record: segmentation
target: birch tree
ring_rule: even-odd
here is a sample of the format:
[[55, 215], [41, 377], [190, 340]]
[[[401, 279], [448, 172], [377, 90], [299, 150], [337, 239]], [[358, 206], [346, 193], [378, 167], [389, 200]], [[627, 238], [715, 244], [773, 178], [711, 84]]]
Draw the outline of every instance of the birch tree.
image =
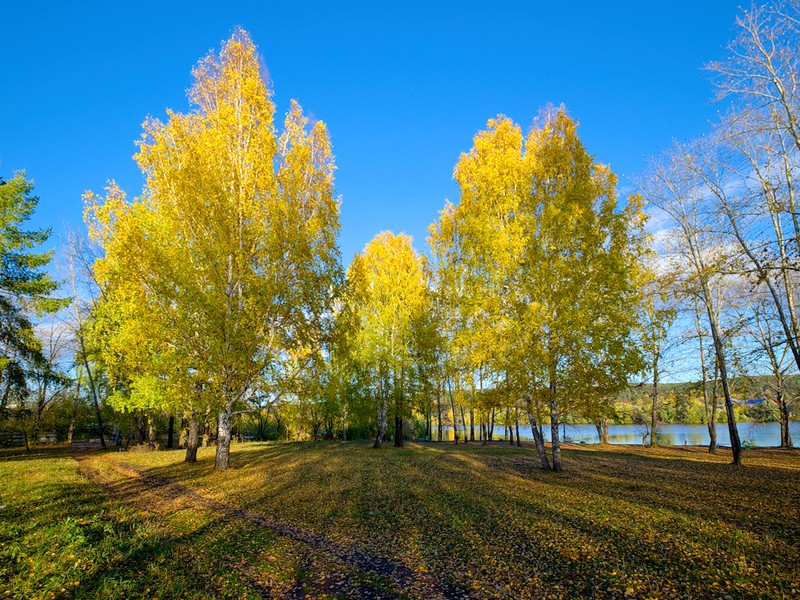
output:
[[460, 203], [442, 214], [442, 230], [448, 218], [454, 222], [451, 242], [457, 244], [466, 279], [476, 291], [470, 293], [471, 311], [489, 324], [493, 342], [510, 368], [502, 370], [518, 385], [524, 385], [531, 423], [543, 468], [549, 466], [535, 417], [543, 405], [550, 422], [553, 470], [561, 470], [559, 427], [563, 416], [592, 392], [607, 398], [627, 384], [628, 376], [641, 370], [641, 355], [634, 341], [640, 303], [641, 260], [645, 250], [640, 198], [632, 196], [623, 207], [616, 193], [616, 177], [586, 151], [577, 134], [577, 124], [562, 109], [547, 109], [526, 138], [514, 122], [502, 116], [489, 121], [487, 129], [475, 135], [473, 149], [461, 156], [454, 173], [460, 189]]
[[669, 217], [672, 228], [671, 253], [671, 270], [677, 274], [677, 283], [684, 298], [696, 298], [701, 305], [709, 327], [724, 400], [734, 464], [741, 465], [741, 444], [737, 427], [729, 376], [729, 362], [726, 352], [726, 330], [720, 314], [721, 296], [724, 292], [723, 278], [732, 271], [729, 250], [720, 234], [715, 208], [718, 197], [714, 193], [725, 188], [722, 180], [725, 176], [714, 163], [704, 162], [703, 139], [692, 145], [680, 145], [654, 162], [645, 185], [645, 195], [650, 203]]
[[341, 270], [336, 238], [339, 226], [339, 204], [333, 189], [333, 162], [327, 130], [322, 121], [310, 124], [297, 103], [293, 101], [280, 134], [275, 129], [272, 95], [255, 47], [248, 34], [239, 29], [223, 45], [219, 54], [212, 52], [193, 69], [194, 82], [188, 95], [195, 109], [186, 114], [169, 111], [167, 122], [148, 117], [136, 159], [147, 179], [142, 195], [131, 202], [117, 189], [104, 200], [91, 193], [86, 198], [90, 232], [106, 253], [94, 266], [99, 280], [126, 290], [126, 299], [138, 294], [148, 319], [159, 325], [160, 335], [194, 372], [198, 373], [218, 415], [216, 469], [228, 468], [232, 416], [248, 397], [258, 377], [288, 349], [322, 344], [323, 323], [329, 316], [332, 296], [339, 284]]
[[642, 344], [652, 377], [649, 436], [649, 444], [652, 448], [657, 445], [659, 404], [660, 400], [660, 391], [659, 386], [665, 350], [667, 350], [669, 330], [676, 317], [676, 311], [669, 301], [671, 296], [667, 277], [662, 273], [658, 277], [652, 265], [647, 282], [642, 314], [643, 321]]
[[419, 353], [416, 348], [425, 341], [424, 328], [430, 307], [429, 295], [422, 257], [412, 248], [410, 236], [382, 231], [354, 259], [347, 271], [348, 297], [355, 322], [355, 338], [353, 347], [358, 361], [367, 367], [376, 404], [377, 422], [376, 448], [381, 447], [387, 428], [390, 403], [393, 407], [395, 423], [394, 441], [397, 446], [403, 446], [403, 419], [409, 412], [408, 400], [414, 371], [414, 359]]
[[[766, 379], [767, 383], [764, 387], [768, 389], [778, 410], [778, 419], [780, 426], [780, 447], [791, 448], [793, 443], [790, 432], [790, 421], [792, 417], [792, 410], [790, 392], [786, 384], [794, 365], [789, 356], [789, 345], [784, 342], [782, 327], [775, 315], [768, 291], [763, 286], [752, 294], [752, 302], [746, 315], [743, 319], [743, 333], [752, 341], [753, 347], [747, 362], [755, 368], [760, 376], [757, 381]], [[770, 373], [768, 377], [763, 376], [764, 370]]]
[[800, 370], [800, 323], [798, 319], [798, 257], [800, 253], [800, 213], [797, 195], [797, 168], [800, 157], [800, 21], [800, 3], [796, 0], [777, 0], [761, 5], [752, 4], [737, 16], [736, 35], [728, 46], [729, 56], [724, 60], [708, 64], [720, 99], [730, 100], [733, 107], [714, 131], [711, 142], [704, 146], [727, 175], [722, 182], [706, 181], [716, 196], [719, 208], [725, 216], [728, 234], [740, 250], [743, 270], [755, 285], [764, 285], [772, 301], [775, 318], [783, 331], [783, 337], [796, 366]]
[[[704, 324], [703, 315], [705, 310], [694, 295], [689, 302], [691, 315], [698, 346], [698, 353], [700, 368], [701, 381], [700, 381], [705, 419], [709, 436], [709, 453], [715, 453], [717, 449], [717, 433], [716, 428], [718, 408], [718, 366], [713, 348], [709, 358], [707, 354], [706, 339], [710, 337]], [[723, 299], [721, 295], [717, 295], [714, 310], [719, 321], [719, 310]], [[709, 362], [711, 366], [712, 377], [709, 376]], [[712, 386], [709, 394], [709, 382]]]

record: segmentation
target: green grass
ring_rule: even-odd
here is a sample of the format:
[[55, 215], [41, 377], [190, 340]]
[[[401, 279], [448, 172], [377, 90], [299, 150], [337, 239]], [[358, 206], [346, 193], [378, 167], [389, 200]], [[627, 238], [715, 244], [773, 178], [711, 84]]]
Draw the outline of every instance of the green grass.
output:
[[495, 446], [432, 444], [378, 450], [356, 443], [298, 444], [250, 444], [235, 446], [229, 472], [213, 471], [213, 449], [201, 449], [198, 465], [184, 465], [179, 450], [150, 453], [88, 453], [79, 463], [59, 449], [38, 451], [31, 456], [0, 456], [0, 597], [166, 597], [449, 597], [457, 594], [497, 598], [597, 597], [678, 598], [792, 598], [800, 596], [800, 452], [756, 449], [745, 453], [745, 467], [730, 467], [727, 453], [711, 456], [696, 448], [573, 447], [565, 451], [565, 473], [538, 472], [532, 450]]
[[45, 448], [28, 455], [0, 454], [0, 546], [0, 598], [58, 598], [75, 597], [136, 598], [154, 595], [165, 597], [193, 597], [202, 595], [203, 586], [196, 573], [182, 574], [181, 570], [187, 567], [174, 550], [181, 534], [158, 521], [141, 514], [121, 502], [111, 499], [103, 488], [91, 483], [77, 472], [77, 463], [60, 449]]

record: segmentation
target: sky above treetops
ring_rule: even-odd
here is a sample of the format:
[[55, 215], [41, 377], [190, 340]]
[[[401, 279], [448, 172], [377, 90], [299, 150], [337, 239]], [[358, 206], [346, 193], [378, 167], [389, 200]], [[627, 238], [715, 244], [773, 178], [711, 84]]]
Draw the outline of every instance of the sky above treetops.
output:
[[54, 228], [53, 248], [66, 227], [83, 228], [81, 194], [89, 188], [99, 192], [113, 178], [132, 197], [140, 193], [144, 179], [132, 159], [145, 117], [165, 118], [167, 108], [186, 112], [192, 67], [240, 26], [250, 32], [265, 60], [280, 120], [294, 97], [307, 114], [328, 124], [337, 165], [336, 186], [342, 201], [340, 244], [345, 265], [376, 234], [384, 229], [410, 234], [418, 250], [426, 251], [427, 226], [437, 218], [446, 198], [459, 199], [452, 172], [460, 154], [470, 149], [473, 135], [498, 114], [506, 114], [527, 129], [542, 106], [565, 103], [588, 150], [620, 176], [623, 196], [650, 156], [681, 140], [703, 134], [722, 106], [713, 102], [713, 91], [703, 64], [725, 56], [724, 45], [732, 36], [737, 3], [722, 0], [656, 2], [561, 2], [477, 3], [459, 2], [338, 3], [334, 2], [140, 2], [122, 3], [3, 2], [0, 53], [0, 177], [25, 168], [41, 200], [31, 226]]

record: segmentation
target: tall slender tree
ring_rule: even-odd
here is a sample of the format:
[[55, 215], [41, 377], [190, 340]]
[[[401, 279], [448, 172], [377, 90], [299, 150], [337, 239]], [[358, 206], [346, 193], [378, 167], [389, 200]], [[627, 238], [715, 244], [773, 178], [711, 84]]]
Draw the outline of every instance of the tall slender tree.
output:
[[798, 206], [797, 166], [800, 155], [800, 54], [797, 50], [800, 39], [800, 2], [796, 0], [774, 0], [761, 4], [753, 3], [741, 11], [736, 20], [736, 35], [728, 46], [729, 54], [726, 59], [708, 64], [719, 98], [731, 101], [730, 111], [715, 129], [710, 141], [704, 144], [704, 163], [715, 162], [716, 170], [703, 169], [697, 173], [722, 172], [724, 177], [705, 177], [704, 183], [716, 199], [719, 211], [725, 216], [727, 234], [741, 254], [741, 271], [756, 284], [764, 286], [772, 302], [775, 320], [783, 330], [783, 340], [792, 355], [796, 368], [800, 370], [800, 322], [798, 315], [797, 257], [800, 252], [800, 210]]
[[193, 372], [198, 373], [218, 415], [216, 468], [228, 468], [232, 417], [237, 407], [251, 395], [256, 382], [281, 355], [290, 349], [321, 345], [333, 297], [342, 276], [336, 239], [339, 226], [339, 203], [333, 191], [333, 161], [326, 126], [320, 121], [310, 126], [298, 103], [293, 101], [280, 134], [276, 132], [271, 91], [256, 48], [247, 33], [239, 29], [223, 45], [219, 54], [212, 52], [193, 69], [194, 83], [188, 96], [196, 109], [186, 114], [168, 111], [168, 122], [148, 118], [136, 158], [147, 179], [142, 196], [130, 203], [114, 188], [104, 201], [91, 193], [86, 198], [91, 232], [106, 254], [95, 265], [99, 281], [140, 296], [146, 314]]
[[[462, 155], [454, 172], [461, 191], [460, 204], [445, 210], [435, 230], [435, 243], [453, 244], [463, 269], [465, 312], [476, 317], [465, 324], [469, 337], [490, 327], [495, 352], [506, 357], [504, 370], [517, 385], [524, 385], [531, 420], [538, 416], [543, 405], [550, 422], [553, 470], [561, 470], [559, 426], [565, 413], [577, 409], [576, 402], [593, 392], [606, 399], [626, 384], [628, 376], [641, 370], [641, 355], [635, 342], [641, 296], [642, 259], [646, 249], [640, 198], [633, 196], [621, 207], [616, 191], [616, 177], [587, 152], [577, 136], [577, 125], [562, 109], [549, 108], [525, 139], [519, 127], [503, 116], [489, 121], [487, 130], [476, 134], [471, 152]], [[548, 466], [542, 440], [536, 437], [543, 466]], [[537, 432], [539, 423], [532, 421], [532, 428]]]
[[377, 423], [376, 448], [380, 447], [386, 432], [389, 409], [392, 403], [395, 423], [394, 440], [397, 446], [403, 446], [403, 419], [410, 413], [408, 401], [414, 374], [414, 361], [420, 354], [419, 347], [426, 343], [425, 326], [430, 306], [430, 298], [422, 257], [412, 248], [410, 236], [382, 231], [353, 260], [347, 272], [349, 297], [356, 324], [356, 342], [354, 346], [358, 361], [369, 368], [371, 386], [376, 401]]
[[672, 227], [671, 268], [678, 276], [678, 283], [683, 297], [696, 299], [702, 306], [710, 332], [724, 397], [726, 416], [731, 443], [734, 464], [741, 465], [741, 444], [736, 423], [729, 373], [729, 362], [726, 352], [726, 334], [731, 328], [726, 328], [721, 317], [721, 298], [724, 291], [724, 279], [732, 270], [729, 252], [719, 233], [714, 191], [722, 185], [717, 164], [704, 162], [703, 139], [692, 144], [681, 145], [654, 162], [645, 185], [645, 193], [650, 203], [667, 216]]

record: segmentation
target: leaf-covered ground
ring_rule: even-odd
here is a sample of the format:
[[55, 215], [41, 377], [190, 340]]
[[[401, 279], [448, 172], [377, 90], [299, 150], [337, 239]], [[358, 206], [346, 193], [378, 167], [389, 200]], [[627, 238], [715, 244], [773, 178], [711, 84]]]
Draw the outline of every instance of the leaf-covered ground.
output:
[[182, 451], [112, 453], [41, 450], [30, 456], [0, 454], [0, 597], [31, 598], [63, 597], [410, 598], [800, 598], [800, 451], [760, 450], [746, 451], [744, 468], [730, 466], [728, 452], [713, 456], [698, 448], [571, 447], [565, 453], [563, 474], [537, 471], [532, 449], [503, 446], [428, 444], [374, 451], [368, 445], [352, 443], [297, 444], [248, 444], [235, 447], [228, 473], [213, 471], [213, 449], [201, 449], [198, 465], [184, 465]]

